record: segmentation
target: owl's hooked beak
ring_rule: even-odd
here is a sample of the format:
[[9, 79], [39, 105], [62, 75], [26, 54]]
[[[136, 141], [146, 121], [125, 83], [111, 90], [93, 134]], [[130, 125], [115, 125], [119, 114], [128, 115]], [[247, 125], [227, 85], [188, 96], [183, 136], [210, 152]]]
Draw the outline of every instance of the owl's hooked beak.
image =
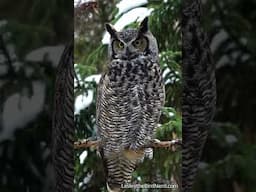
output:
[[132, 59], [136, 57], [137, 56], [136, 53], [132, 52], [129, 48], [130, 47], [126, 47], [125, 52], [126, 59]]
[[129, 59], [131, 55], [132, 54], [128, 47], [126, 47], [125, 54]]

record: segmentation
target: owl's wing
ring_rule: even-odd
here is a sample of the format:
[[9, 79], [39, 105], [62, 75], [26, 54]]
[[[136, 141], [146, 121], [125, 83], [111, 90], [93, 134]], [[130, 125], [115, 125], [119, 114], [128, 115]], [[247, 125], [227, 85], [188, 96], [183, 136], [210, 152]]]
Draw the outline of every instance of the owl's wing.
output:
[[103, 102], [102, 98], [102, 94], [104, 90], [103, 91], [104, 87], [104, 82], [105, 74], [102, 74], [101, 79], [100, 77], [100, 81], [97, 88], [96, 104], [96, 119], [97, 131], [97, 135], [98, 139], [99, 139], [101, 132], [101, 127], [99, 127], [98, 120], [101, 109], [102, 104]]
[[[97, 89], [96, 106], [96, 120], [97, 138], [98, 140], [102, 139], [102, 127], [100, 127], [98, 121], [99, 121], [102, 105], [104, 105], [103, 97], [102, 96], [105, 90], [104, 91], [105, 85], [104, 87], [105, 74], [102, 74], [102, 76], [98, 85]], [[103, 166], [105, 177], [103, 178], [107, 179], [108, 171], [107, 159], [105, 158], [104, 154], [104, 150], [103, 148], [104, 144], [103, 142], [101, 146], [98, 146], [98, 152], [101, 158], [103, 165]]]

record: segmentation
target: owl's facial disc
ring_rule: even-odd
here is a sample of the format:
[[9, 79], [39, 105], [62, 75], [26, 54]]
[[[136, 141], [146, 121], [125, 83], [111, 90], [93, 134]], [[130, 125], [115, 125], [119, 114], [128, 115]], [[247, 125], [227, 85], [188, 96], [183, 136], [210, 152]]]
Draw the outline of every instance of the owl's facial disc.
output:
[[115, 39], [114, 41], [113, 39], [112, 45], [113, 53], [114, 53], [116, 58], [125, 59], [132, 59], [142, 54], [147, 50], [148, 46], [148, 42], [146, 38], [147, 37], [138, 37], [140, 38], [133, 39], [129, 42], [126, 43], [121, 40]]
[[148, 34], [148, 18], [146, 17], [141, 23], [138, 29], [127, 29], [120, 32], [117, 32], [111, 24], [106, 24], [106, 29], [111, 36], [111, 45], [108, 47], [111, 49], [109, 53], [110, 53], [112, 58], [125, 59], [125, 60], [129, 59], [133, 59], [139, 56], [140, 55], [144, 55], [148, 53], [149, 41], [147, 36]]

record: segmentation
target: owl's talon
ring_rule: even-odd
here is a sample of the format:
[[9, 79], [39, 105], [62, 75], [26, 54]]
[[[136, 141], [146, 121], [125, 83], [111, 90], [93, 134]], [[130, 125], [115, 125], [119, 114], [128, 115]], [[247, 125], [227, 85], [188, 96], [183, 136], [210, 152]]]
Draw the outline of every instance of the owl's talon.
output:
[[154, 139], [152, 140], [154, 144], [158, 143], [162, 142], [161, 141], [157, 139]]
[[139, 148], [135, 145], [137, 144], [131, 144], [129, 147], [130, 150], [137, 151], [138, 149]]

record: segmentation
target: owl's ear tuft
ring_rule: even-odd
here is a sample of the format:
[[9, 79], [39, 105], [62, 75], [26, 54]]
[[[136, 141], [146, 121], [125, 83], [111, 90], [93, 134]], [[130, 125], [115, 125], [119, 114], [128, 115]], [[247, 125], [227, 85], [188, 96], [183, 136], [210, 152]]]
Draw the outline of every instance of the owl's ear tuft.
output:
[[115, 38], [118, 36], [116, 34], [117, 32], [111, 24], [107, 23], [106, 22], [105, 27], [106, 29], [111, 36], [111, 37]]
[[139, 32], [142, 33], [146, 33], [148, 30], [148, 17], [145, 17], [143, 21], [141, 23], [139, 27]]

